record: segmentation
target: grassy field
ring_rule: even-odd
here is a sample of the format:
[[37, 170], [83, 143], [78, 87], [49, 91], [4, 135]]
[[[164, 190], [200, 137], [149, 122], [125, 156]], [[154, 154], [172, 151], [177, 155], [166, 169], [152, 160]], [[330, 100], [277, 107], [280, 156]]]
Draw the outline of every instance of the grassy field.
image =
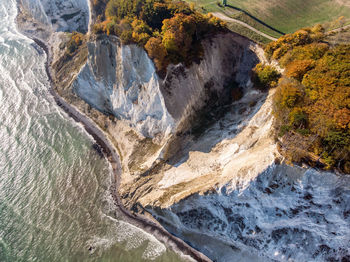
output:
[[347, 23], [350, 23], [350, 0], [227, 0], [228, 7], [219, 6], [218, 3], [223, 2], [220, 0], [187, 0], [185, 1], [195, 3], [199, 11], [204, 12], [221, 12], [229, 16], [240, 20], [273, 37], [279, 37], [283, 33], [291, 33], [303, 27], [307, 27], [319, 23], [323, 24], [328, 22], [334, 21], [341, 16], [345, 17]]
[[236, 32], [243, 36], [244, 36], [254, 41], [263, 45], [265, 45], [271, 42], [272, 41], [268, 39], [241, 25], [236, 23], [228, 23], [227, 26], [232, 32]]

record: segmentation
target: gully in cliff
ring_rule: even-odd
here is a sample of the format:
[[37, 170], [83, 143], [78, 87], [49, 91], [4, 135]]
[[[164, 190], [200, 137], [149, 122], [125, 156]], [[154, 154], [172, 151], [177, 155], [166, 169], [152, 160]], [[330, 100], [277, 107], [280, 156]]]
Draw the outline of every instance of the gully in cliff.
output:
[[181, 254], [188, 255], [197, 261], [212, 261], [201, 253], [190, 246], [180, 239], [171, 234], [161, 226], [138, 214], [133, 213], [124, 207], [119, 194], [120, 178], [122, 171], [119, 158], [115, 148], [100, 128], [86, 116], [73, 106], [69, 104], [61, 97], [56, 93], [53, 87], [54, 83], [51, 75], [51, 71], [50, 67], [52, 59], [48, 46], [44, 42], [44, 41], [37, 38], [34, 30], [33, 35], [28, 34], [28, 31], [24, 31], [23, 33], [34, 40], [37, 45], [45, 51], [47, 59], [45, 65], [46, 72], [51, 84], [49, 90], [59, 107], [63, 109], [67, 114], [77, 122], [82, 124], [87, 132], [93, 137], [97, 144], [101, 147], [103, 152], [113, 168], [113, 183], [111, 187], [111, 193], [117, 207], [128, 220], [129, 222], [155, 236], [161, 241]]
[[[276, 131], [282, 136], [282, 142], [294, 146], [286, 149], [299, 154], [291, 156], [291, 162], [305, 161], [308, 152], [292, 149], [296, 147], [321, 152], [324, 145], [330, 146], [328, 152], [341, 159], [340, 167], [346, 167], [346, 150], [332, 145], [342, 133], [331, 132], [330, 140], [318, 140], [320, 135], [309, 135], [312, 130], [305, 105], [310, 105], [309, 100], [304, 100], [306, 92], [297, 80], [304, 76], [299, 67], [317, 71], [302, 82], [311, 85], [307, 80], [319, 75], [334, 53], [346, 54], [342, 48], [330, 50], [328, 44], [316, 42], [323, 36], [321, 27], [305, 29], [269, 44], [265, 50], [248, 39], [227, 30], [221, 21], [210, 15], [201, 14], [183, 2], [154, 0], [154, 6], [147, 1], [97, 0], [93, 2], [91, 30], [88, 34], [78, 33], [67, 34], [58, 32], [48, 33], [44, 41], [34, 39], [47, 53], [46, 69], [52, 83], [51, 91], [57, 102], [75, 120], [81, 122], [102, 148], [112, 165], [115, 182], [112, 191], [116, 205], [130, 221], [155, 235], [164, 242], [199, 260], [208, 259], [172, 235], [179, 237], [215, 261], [231, 261], [239, 251], [253, 255], [255, 260], [262, 254], [266, 260], [289, 257], [297, 261], [301, 256], [299, 249], [307, 238], [312, 244], [307, 247], [311, 258], [325, 258], [321, 251], [326, 243], [336, 251], [348, 246], [331, 240], [335, 230], [320, 230], [319, 223], [330, 223], [327, 214], [341, 217], [341, 224], [333, 220], [332, 225], [348, 225], [346, 200], [335, 202], [338, 208], [330, 213], [327, 203], [320, 205], [316, 195], [327, 195], [327, 201], [331, 202], [334, 194], [348, 200], [346, 188], [338, 187], [336, 182], [312, 187], [326, 177], [325, 173], [287, 165], [279, 150]], [[304, 61], [290, 65], [285, 73], [274, 59], [281, 55], [286, 55], [284, 62], [293, 54], [293, 45], [287, 41], [297, 42], [300, 49], [308, 55], [311, 50], [326, 57], [314, 62]], [[151, 214], [168, 230], [130, 211]], [[337, 124], [341, 129], [346, 123], [346, 118], [340, 118]], [[332, 174], [325, 181], [341, 181]], [[310, 214], [311, 208], [326, 216]], [[341, 107], [344, 100], [338, 98], [337, 102]], [[348, 112], [343, 109], [336, 113], [342, 114]], [[281, 50], [288, 50], [286, 54], [281, 54]], [[286, 198], [290, 204], [284, 207]]]

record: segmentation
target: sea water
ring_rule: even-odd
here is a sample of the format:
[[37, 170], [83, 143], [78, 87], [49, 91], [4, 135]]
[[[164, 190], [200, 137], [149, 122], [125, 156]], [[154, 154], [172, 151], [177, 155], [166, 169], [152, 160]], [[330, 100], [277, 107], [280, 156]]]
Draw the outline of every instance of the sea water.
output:
[[152, 236], [122, 219], [110, 196], [111, 170], [109, 163], [94, 148], [94, 141], [83, 129], [66, 115], [55, 103], [48, 91], [49, 83], [44, 67], [45, 55], [32, 41], [19, 33], [16, 28], [15, 19], [17, 11], [15, 0], [0, 0], [0, 261], [142, 261], [149, 258], [158, 261], [180, 261], [179, 257], [166, 249], [166, 247]]

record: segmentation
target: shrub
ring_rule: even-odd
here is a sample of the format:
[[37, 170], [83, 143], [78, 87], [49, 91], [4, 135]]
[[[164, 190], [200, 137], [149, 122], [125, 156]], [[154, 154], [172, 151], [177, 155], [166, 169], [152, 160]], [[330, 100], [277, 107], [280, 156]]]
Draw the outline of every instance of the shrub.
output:
[[282, 107], [292, 108], [296, 105], [298, 100], [302, 98], [302, 92], [299, 84], [295, 82], [289, 81], [280, 84], [279, 87], [276, 92], [275, 96], [279, 98], [278, 104], [279, 103]]
[[[203, 15], [197, 12], [186, 3], [182, 1], [154, 0], [132, 0], [128, 1], [120, 0], [109, 0], [106, 7], [105, 14], [105, 20], [93, 26], [93, 33], [99, 33], [114, 34], [120, 37], [123, 43], [136, 43], [150, 51], [153, 49], [155, 44], [160, 48], [161, 55], [149, 54], [154, 60], [158, 71], [164, 70], [169, 63], [183, 63], [187, 65], [201, 57], [202, 53], [202, 48], [200, 41], [208, 35], [225, 29], [225, 24], [217, 18], [210, 15]], [[146, 45], [152, 37], [158, 39], [156, 43], [154, 39], [150, 42], [147, 49]]]
[[254, 83], [256, 87], [262, 90], [265, 90], [271, 87], [275, 87], [276, 86], [281, 75], [280, 74], [274, 67], [267, 65], [261, 64], [261, 63], [257, 65], [256, 66], [253, 71], [253, 76], [252, 78]]
[[66, 45], [66, 52], [68, 55], [72, 55], [78, 48], [83, 43], [84, 39], [84, 35], [80, 33], [76, 32], [73, 32], [70, 36], [70, 38]]
[[293, 108], [289, 115], [289, 125], [296, 128], [300, 129], [301, 128], [306, 127], [307, 123], [307, 116], [303, 109], [299, 108]]
[[145, 48], [147, 52], [152, 59], [154, 59], [155, 64], [158, 70], [161, 70], [166, 67], [166, 63], [165, 58], [167, 55], [167, 51], [163, 45], [162, 43], [162, 39], [159, 37], [153, 37], [149, 39], [145, 46]]
[[120, 38], [123, 44], [129, 44], [133, 42], [133, 32], [130, 30], [126, 30], [122, 32], [120, 36]]
[[322, 162], [329, 168], [336, 167], [341, 169], [345, 172], [349, 172], [350, 160], [350, 44], [331, 47], [322, 41], [324, 29], [318, 25], [313, 28], [300, 30], [293, 34], [287, 35], [267, 46], [265, 51], [268, 56], [278, 58], [281, 65], [285, 67], [285, 76], [280, 82], [275, 94], [273, 108], [279, 135], [284, 135], [288, 132], [289, 136], [295, 136], [298, 140], [303, 139], [308, 142], [308, 137], [315, 137], [308, 149], [322, 158]]
[[324, 37], [323, 31], [325, 31], [321, 25], [317, 25], [312, 28], [305, 28], [297, 31], [297, 32], [283, 36], [276, 41], [270, 43], [266, 46], [265, 50], [265, 54], [268, 59], [272, 58], [276, 59], [280, 59], [284, 55], [290, 50], [291, 50], [297, 46], [301, 46], [305, 45], [310, 44], [317, 41], [321, 41]]
[[311, 70], [314, 64], [312, 60], [296, 60], [292, 62], [288, 64], [288, 65], [286, 68], [286, 75], [295, 79], [299, 81], [301, 81], [306, 73], [310, 70]]

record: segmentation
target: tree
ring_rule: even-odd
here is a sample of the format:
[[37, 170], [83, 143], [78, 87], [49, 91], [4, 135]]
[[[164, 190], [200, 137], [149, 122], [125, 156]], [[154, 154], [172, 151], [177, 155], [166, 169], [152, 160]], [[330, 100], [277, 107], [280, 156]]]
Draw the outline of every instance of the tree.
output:
[[171, 56], [170, 59], [176, 63], [186, 60], [192, 45], [193, 36], [195, 33], [196, 27], [195, 23], [195, 19], [191, 16], [186, 15], [182, 14], [175, 14], [175, 16], [170, 19], [163, 20], [162, 32], [163, 36], [163, 44], [169, 55]]
[[[159, 71], [164, 70], [168, 63], [182, 63], [188, 67], [194, 61], [200, 59], [203, 53], [202, 50], [201, 40], [209, 35], [219, 32], [225, 28], [225, 24], [217, 18], [209, 15], [204, 15], [195, 11], [194, 7], [189, 5], [183, 1], [159, 0], [94, 0], [98, 6], [103, 6], [103, 3], [107, 3], [105, 10], [105, 17], [100, 16], [101, 22], [94, 25], [93, 32], [97, 34], [103, 33], [108, 35], [113, 34], [119, 36], [123, 43], [136, 43], [145, 48], [148, 42], [148, 52], [152, 53], [153, 48], [156, 44], [161, 49], [159, 55], [154, 54], [152, 57]], [[161, 45], [158, 41], [161, 40]], [[151, 38], [155, 38], [150, 41]]]
[[[323, 28], [318, 25], [311, 29], [307, 28], [285, 37], [267, 46], [266, 51], [270, 56], [279, 57], [280, 64], [286, 68], [284, 77], [280, 81], [274, 97], [274, 111], [276, 118], [276, 125], [279, 134], [289, 139], [294, 137], [297, 141], [307, 141], [299, 144], [307, 144], [310, 136], [318, 138], [307, 148], [300, 148], [304, 151], [308, 150], [318, 155], [325, 168], [338, 168], [346, 172], [350, 172], [350, 45], [339, 45], [332, 48], [326, 43], [322, 42], [320, 37], [323, 33]], [[263, 69], [260, 65], [256, 71], [264, 79]], [[282, 46], [290, 48], [286, 53], [279, 51]], [[285, 154], [292, 154], [292, 151]]]
[[154, 59], [156, 67], [158, 70], [162, 70], [166, 65], [166, 61], [165, 59], [167, 55], [167, 52], [162, 42], [162, 40], [160, 37], [154, 38], [156, 37], [153, 37], [149, 39], [145, 46], [145, 48], [149, 56], [153, 59]]
[[296, 60], [292, 62], [288, 64], [288, 65], [286, 68], [286, 75], [295, 79], [299, 81], [301, 81], [306, 73], [310, 70], [312, 69], [314, 62], [313, 64], [313, 60]]
[[257, 64], [253, 71], [253, 81], [255, 84], [257, 88], [264, 90], [271, 87], [275, 87], [277, 84], [278, 80], [281, 76], [279, 72], [272, 66], [259, 63], [260, 64]]

